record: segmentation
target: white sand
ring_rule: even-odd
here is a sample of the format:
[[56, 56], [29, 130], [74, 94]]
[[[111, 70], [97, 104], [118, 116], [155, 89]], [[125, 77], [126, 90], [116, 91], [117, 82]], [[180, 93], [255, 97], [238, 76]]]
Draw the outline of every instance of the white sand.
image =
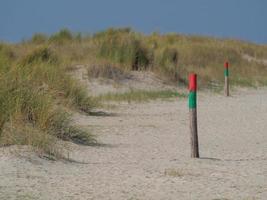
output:
[[106, 111], [117, 114], [113, 116], [100, 116], [96, 117], [76, 115], [75, 119], [79, 125], [92, 127], [100, 142], [107, 145], [95, 147], [73, 145], [74, 149], [70, 157], [78, 162], [59, 161], [55, 162], [39, 158], [31, 153], [23, 153], [19, 156], [8, 153], [8, 148], [2, 148], [0, 152], [0, 199], [50, 199], [55, 200], [68, 199], [72, 200], [79, 199], [146, 200], [193, 199], [200, 200], [231, 199], [242, 200], [267, 199], [267, 89], [251, 91], [242, 91], [229, 98], [218, 95], [204, 94], [199, 94], [199, 110], [198, 108], [200, 151], [201, 159], [190, 159], [187, 99], [178, 99], [168, 102], [160, 101], [142, 104], [120, 104], [117, 109]]

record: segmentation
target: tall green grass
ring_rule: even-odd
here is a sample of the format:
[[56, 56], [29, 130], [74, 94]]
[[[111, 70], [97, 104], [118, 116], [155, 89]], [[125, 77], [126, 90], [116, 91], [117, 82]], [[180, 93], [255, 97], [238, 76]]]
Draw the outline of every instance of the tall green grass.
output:
[[59, 155], [59, 150], [56, 146], [57, 142], [57, 138], [85, 144], [89, 144], [95, 142], [92, 136], [88, 133], [73, 126], [62, 106], [81, 110], [89, 113], [93, 105], [92, 101], [88, 96], [84, 88], [80, 85], [67, 74], [65, 67], [61, 65], [61, 61], [51, 49], [45, 46], [39, 47], [29, 51], [28, 55], [15, 58], [9, 51], [9, 47], [1, 44], [0, 55], [1, 60], [0, 65], [0, 145], [22, 144], [31, 145], [37, 149], [55, 155]]
[[180, 97], [182, 98], [186, 97], [186, 95], [182, 93], [179, 93], [175, 91], [171, 90], [149, 91], [143, 90], [142, 90], [132, 90], [132, 91], [121, 93], [110, 93], [98, 96], [99, 97], [94, 97], [99, 101], [112, 101], [119, 102], [123, 101], [130, 102], [146, 102], [150, 100], [163, 99], [167, 99], [176, 97]]
[[177, 81], [181, 79], [180, 72], [181, 74], [181, 70], [179, 68], [178, 64], [179, 58], [179, 54], [176, 48], [170, 47], [167, 46], [167, 47], [162, 48], [155, 51], [155, 57], [154, 66], [153, 70], [157, 73], [165, 77], [169, 77], [167, 78], [171, 81]]
[[147, 49], [139, 38], [142, 35], [137, 34], [126, 28], [127, 29], [108, 29], [107, 31], [98, 33], [94, 35], [93, 39], [97, 48], [97, 55], [98, 57], [107, 59], [113, 62], [121, 64], [125, 68], [131, 70], [146, 69], [150, 62], [150, 58], [151, 56], [149, 50]]

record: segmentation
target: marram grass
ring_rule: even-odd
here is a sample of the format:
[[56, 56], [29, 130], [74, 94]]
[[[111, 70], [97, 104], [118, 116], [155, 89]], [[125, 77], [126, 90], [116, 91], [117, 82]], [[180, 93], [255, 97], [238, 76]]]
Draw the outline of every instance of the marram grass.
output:
[[60, 149], [57, 144], [58, 139], [69, 140], [77, 143], [88, 144], [95, 143], [95, 140], [90, 133], [73, 126], [68, 115], [62, 107], [68, 107], [72, 109], [77, 109], [89, 113], [91, 109], [94, 105], [82, 86], [70, 77], [67, 73], [59, 58], [49, 47], [43, 46], [30, 50], [27, 54], [20, 57], [15, 52], [12, 54], [8, 46], [2, 45], [0, 49], [0, 56], [1, 60], [0, 65], [0, 145], [4, 146], [13, 144], [30, 145], [39, 151], [55, 155], [60, 155]]
[[94, 97], [99, 101], [108, 101], [123, 102], [121, 101], [130, 102], [146, 102], [151, 100], [162, 99], [168, 99], [176, 97], [180, 97], [182, 98], [186, 97], [186, 95], [182, 93], [178, 93], [177, 91], [169, 90], [150, 91], [142, 90], [130, 90], [132, 91], [121, 93], [109, 93], [101, 95], [97, 97]]
[[128, 28], [111, 29], [92, 35], [84, 35], [64, 29], [52, 35], [37, 33], [30, 39], [17, 44], [0, 43], [0, 145], [27, 144], [44, 151], [52, 153], [57, 152], [56, 144], [59, 138], [85, 144], [95, 142], [91, 135], [73, 126], [63, 108], [74, 109], [89, 113], [99, 100], [126, 101], [135, 101], [140, 102], [154, 99], [174, 97], [178, 94], [174, 91], [132, 91], [121, 94], [106, 94], [95, 99], [90, 97], [86, 89], [68, 74], [76, 64], [87, 64], [90, 78], [99, 77], [120, 79], [127, 75], [130, 70], [148, 70], [155, 73], [167, 82], [177, 83], [187, 85], [188, 74], [193, 71], [198, 74], [199, 88], [209, 88], [216, 82], [216, 87], [220, 88], [224, 81], [224, 69], [223, 64], [227, 59], [230, 63], [229, 70], [229, 77], [231, 86], [246, 86], [254, 87], [267, 85], [267, 74], [266, 65], [262, 62], [247, 59], [243, 56], [249, 56], [260, 60], [267, 59], [267, 46], [229, 39], [223, 39], [175, 34], [164, 34], [154, 33], [147, 35], [135, 32]]

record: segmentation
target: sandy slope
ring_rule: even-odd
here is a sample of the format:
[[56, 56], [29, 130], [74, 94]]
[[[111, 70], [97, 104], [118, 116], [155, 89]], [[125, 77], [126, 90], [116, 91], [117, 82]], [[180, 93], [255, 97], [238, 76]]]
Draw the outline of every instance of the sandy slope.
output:
[[158, 77], [154, 73], [147, 71], [146, 72], [140, 71], [135, 71], [127, 72], [127, 74], [120, 77], [115, 80], [104, 78], [91, 78], [89, 79], [87, 74], [86, 65], [77, 65], [72, 73], [73, 78], [74, 78], [81, 82], [87, 89], [88, 93], [92, 96], [97, 96], [102, 94], [111, 93], [121, 93], [128, 92], [132, 90], [144, 90], [148, 91], [163, 90], [175, 90], [177, 86], [175, 85], [171, 85]]
[[70, 156], [75, 162], [58, 161], [54, 162], [39, 158], [31, 153], [21, 153], [21, 156], [10, 154], [7, 149], [0, 149], [0, 199], [108, 199], [121, 200], [176, 199], [235, 199], [240, 200], [267, 199], [267, 102], [267, 89], [252, 91], [237, 92], [233, 97], [227, 98], [219, 95], [199, 94], [199, 134], [201, 159], [190, 159], [189, 138], [188, 112], [186, 99], [177, 99], [167, 102], [160, 101], [142, 104], [120, 104], [117, 109], [105, 111], [114, 115], [108, 116], [89, 116], [76, 115], [75, 119], [79, 125], [93, 128], [103, 146], [91, 147], [73, 145], [73, 152]]

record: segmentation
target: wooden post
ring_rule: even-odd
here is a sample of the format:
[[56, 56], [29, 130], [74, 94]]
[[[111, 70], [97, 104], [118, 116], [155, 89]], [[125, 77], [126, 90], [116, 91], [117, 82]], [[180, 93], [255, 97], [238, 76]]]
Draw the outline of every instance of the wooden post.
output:
[[195, 74], [190, 74], [189, 77], [189, 109], [190, 127], [190, 132], [191, 150], [191, 157], [194, 158], [199, 158], [199, 150], [198, 139], [197, 120], [197, 75]]
[[226, 61], [224, 65], [225, 69], [224, 70], [225, 81], [224, 90], [225, 96], [228, 96], [226, 97], [230, 96], [229, 93], [229, 63]]

